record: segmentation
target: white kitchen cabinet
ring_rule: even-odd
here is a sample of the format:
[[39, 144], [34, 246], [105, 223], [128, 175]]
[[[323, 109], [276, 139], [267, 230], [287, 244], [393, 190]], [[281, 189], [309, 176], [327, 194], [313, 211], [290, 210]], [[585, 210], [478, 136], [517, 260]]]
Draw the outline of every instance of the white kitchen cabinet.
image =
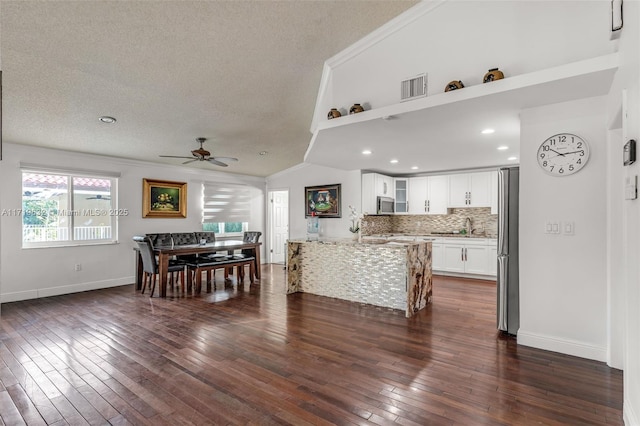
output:
[[426, 214], [427, 188], [427, 177], [415, 177], [409, 179], [409, 195], [408, 199], [409, 203], [409, 207], [408, 212], [411, 214]]
[[394, 178], [395, 210], [396, 214], [408, 213], [409, 178]]
[[447, 214], [448, 200], [448, 193], [449, 177], [445, 175], [441, 176], [429, 176], [427, 179], [428, 192], [427, 213], [430, 214]]
[[449, 207], [489, 207], [491, 204], [491, 172], [476, 172], [474, 173], [466, 173], [449, 175]]
[[444, 256], [443, 249], [444, 245], [438, 240], [434, 240], [432, 243], [432, 271], [442, 270], [444, 266]]
[[457, 238], [447, 238], [439, 239], [439, 252], [433, 251], [432, 264], [432, 269], [437, 272], [447, 272], [457, 274], [464, 274], [496, 276], [496, 263], [497, 261], [495, 240], [485, 239], [481, 238], [477, 239], [469, 239], [462, 237]]
[[361, 188], [362, 192], [362, 212], [369, 214], [377, 214], [377, 196], [393, 198], [394, 185], [392, 176], [391, 177], [376, 173], [366, 173], [362, 175], [362, 184]]
[[428, 177], [417, 177], [409, 179], [409, 214], [447, 214], [448, 190], [448, 176], [430, 176]]
[[465, 273], [464, 252], [465, 245], [461, 244], [449, 243], [444, 243], [443, 250], [444, 264], [441, 270], [448, 272]]

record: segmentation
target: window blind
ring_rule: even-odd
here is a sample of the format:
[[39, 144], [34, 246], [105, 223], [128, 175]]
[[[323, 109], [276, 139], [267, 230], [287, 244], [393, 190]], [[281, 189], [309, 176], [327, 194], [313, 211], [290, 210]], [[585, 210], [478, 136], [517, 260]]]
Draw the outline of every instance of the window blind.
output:
[[227, 222], [249, 222], [251, 214], [251, 201], [255, 191], [253, 188], [247, 186], [224, 183], [212, 182], [205, 182], [202, 186], [203, 194], [202, 198], [203, 202], [203, 212], [202, 223]]

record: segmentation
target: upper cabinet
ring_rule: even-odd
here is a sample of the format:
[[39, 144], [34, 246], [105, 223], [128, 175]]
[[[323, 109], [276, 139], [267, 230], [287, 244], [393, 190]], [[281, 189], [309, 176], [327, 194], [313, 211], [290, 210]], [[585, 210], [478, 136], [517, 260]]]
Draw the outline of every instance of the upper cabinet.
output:
[[394, 178], [395, 198], [395, 213], [398, 214], [408, 213], [409, 178]]
[[491, 191], [492, 173], [498, 172], [478, 172], [476, 173], [469, 173], [449, 175], [449, 207], [490, 207], [492, 199]]
[[377, 196], [393, 198], [394, 196], [394, 179], [388, 176], [376, 173], [367, 173], [362, 175], [362, 209], [363, 213], [372, 214], [377, 214]]
[[448, 184], [448, 176], [430, 176], [428, 177], [417, 177], [409, 179], [409, 214], [447, 214]]

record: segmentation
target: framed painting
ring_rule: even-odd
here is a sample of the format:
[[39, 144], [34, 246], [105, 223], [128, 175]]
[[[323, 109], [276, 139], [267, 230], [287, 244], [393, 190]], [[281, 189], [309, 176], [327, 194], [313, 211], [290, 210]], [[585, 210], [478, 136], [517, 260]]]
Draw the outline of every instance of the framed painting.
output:
[[341, 218], [341, 184], [333, 184], [331, 185], [313, 186], [305, 187], [305, 217], [316, 216], [320, 218]]
[[154, 180], [143, 178], [143, 205], [142, 214], [143, 218], [186, 218], [187, 190], [187, 183], [159, 180]]

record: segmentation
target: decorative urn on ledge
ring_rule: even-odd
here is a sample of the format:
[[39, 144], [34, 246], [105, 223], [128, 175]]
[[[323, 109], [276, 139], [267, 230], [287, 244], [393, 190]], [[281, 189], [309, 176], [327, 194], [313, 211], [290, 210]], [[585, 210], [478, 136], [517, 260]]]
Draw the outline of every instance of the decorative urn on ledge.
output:
[[493, 68], [493, 69], [488, 70], [488, 72], [484, 75], [483, 82], [484, 83], [490, 82], [504, 78], [504, 73], [497, 68]]
[[353, 114], [363, 112], [364, 110], [364, 108], [358, 103], [356, 103], [350, 108], [349, 113], [349, 114]]
[[329, 112], [327, 117], [329, 120], [334, 118], [338, 118], [342, 116], [341, 115], [340, 111], [336, 108], [331, 108]]

